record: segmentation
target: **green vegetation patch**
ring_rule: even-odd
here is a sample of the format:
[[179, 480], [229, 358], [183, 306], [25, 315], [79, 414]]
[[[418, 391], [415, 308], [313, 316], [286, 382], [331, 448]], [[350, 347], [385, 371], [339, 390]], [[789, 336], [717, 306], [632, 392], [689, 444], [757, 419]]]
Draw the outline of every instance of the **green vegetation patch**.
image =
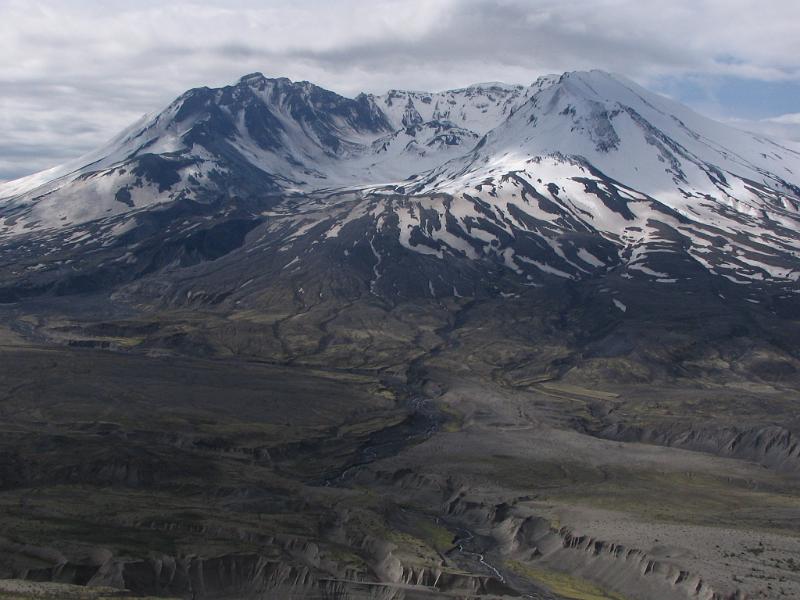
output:
[[575, 576], [543, 568], [529, 566], [517, 561], [506, 563], [509, 569], [524, 577], [542, 585], [558, 596], [570, 600], [626, 600], [621, 595], [605, 590], [591, 582]]

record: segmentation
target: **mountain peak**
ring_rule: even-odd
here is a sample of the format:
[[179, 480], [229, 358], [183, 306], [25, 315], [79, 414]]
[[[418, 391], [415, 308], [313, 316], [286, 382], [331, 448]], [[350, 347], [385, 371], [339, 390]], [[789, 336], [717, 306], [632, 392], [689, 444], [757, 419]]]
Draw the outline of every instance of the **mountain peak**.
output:
[[481, 90], [498, 90], [511, 91], [524, 89], [524, 86], [517, 84], [509, 84], [497, 81], [490, 82], [480, 82], [471, 84], [464, 89], [472, 90], [476, 89]]
[[[622, 76], [599, 70], [590, 70], [586, 71], [577, 71], [565, 72], [556, 79], [550, 78], [544, 80], [551, 85], [543, 85], [542, 87], [551, 87], [563, 94], [567, 94], [588, 100], [603, 102], [609, 102], [626, 101], [634, 93], [632, 88], [638, 87], [635, 83]], [[652, 92], [644, 92], [652, 95]]]
[[262, 72], [254, 72], [243, 76], [239, 79], [239, 83], [247, 83], [259, 81], [266, 79]]

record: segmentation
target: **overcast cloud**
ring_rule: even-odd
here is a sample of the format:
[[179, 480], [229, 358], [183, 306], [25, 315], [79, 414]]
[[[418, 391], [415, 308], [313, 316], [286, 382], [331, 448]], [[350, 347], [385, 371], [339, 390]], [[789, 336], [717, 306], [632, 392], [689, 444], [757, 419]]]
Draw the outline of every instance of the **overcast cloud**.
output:
[[145, 112], [158, 110], [189, 87], [225, 85], [252, 71], [310, 81], [346, 95], [400, 88], [437, 90], [482, 81], [530, 82], [545, 73], [594, 68], [622, 73], [713, 116], [774, 135], [800, 138], [800, 3], [795, 0], [569, 0], [227, 0], [122, 1], [118, 0], [0, 0], [0, 180], [21, 176], [58, 163], [96, 147]]

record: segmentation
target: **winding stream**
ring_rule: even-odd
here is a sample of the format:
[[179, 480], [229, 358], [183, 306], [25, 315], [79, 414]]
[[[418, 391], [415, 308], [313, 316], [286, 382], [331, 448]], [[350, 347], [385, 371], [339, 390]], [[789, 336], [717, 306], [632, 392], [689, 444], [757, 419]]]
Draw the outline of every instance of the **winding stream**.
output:
[[[360, 469], [382, 459], [397, 455], [405, 448], [427, 440], [437, 432], [445, 421], [445, 417], [436, 407], [434, 402], [422, 396], [413, 396], [407, 402], [409, 415], [402, 423], [373, 433], [358, 450], [355, 457], [347, 464], [324, 479], [320, 484], [327, 487], [345, 486], [354, 474]], [[486, 551], [480, 547], [478, 536], [471, 531], [455, 524], [450, 524], [447, 528], [455, 533], [452, 548], [445, 553], [454, 562], [473, 566], [467, 569], [482, 571], [496, 580], [499, 584], [517, 592], [521, 598], [532, 600], [551, 600], [555, 597], [546, 593], [540, 588], [510, 573], [504, 572], [487, 558]], [[438, 516], [435, 522], [446, 526]], [[408, 510], [400, 508], [404, 513]]]
[[465, 536], [457, 538], [454, 542], [456, 550], [460, 553], [467, 556], [471, 556], [477, 559], [480, 564], [481, 564], [494, 574], [497, 579], [502, 583], [506, 583], [505, 577], [501, 574], [500, 570], [486, 560], [484, 554], [477, 552], [465, 550], [465, 544], [471, 543], [475, 538], [475, 534], [466, 529], [460, 528], [457, 530]]

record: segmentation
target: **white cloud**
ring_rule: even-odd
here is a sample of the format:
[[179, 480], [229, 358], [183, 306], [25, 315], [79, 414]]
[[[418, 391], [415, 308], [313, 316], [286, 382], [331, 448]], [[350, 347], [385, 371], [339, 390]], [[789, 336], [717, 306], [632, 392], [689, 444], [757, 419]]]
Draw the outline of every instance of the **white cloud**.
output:
[[795, 125], [800, 125], [800, 113], [793, 113], [789, 114], [782, 115], [764, 120], [764, 121], [778, 124]]
[[527, 82], [544, 73], [597, 67], [624, 73], [647, 85], [662, 77], [727, 75], [769, 81], [800, 80], [800, 38], [796, 31], [800, 16], [800, 3], [790, 0], [674, 0], [668, 3], [640, 0], [267, 0], [96, 1], [92, 0], [0, 0], [0, 158], [0, 178], [21, 175], [93, 148], [142, 113], [155, 110], [191, 86], [228, 84], [250, 71], [310, 80], [346, 95], [391, 88], [442, 89], [484, 80]]
[[795, 143], [799, 152], [800, 150], [800, 113], [792, 113], [760, 120], [730, 119], [726, 121], [736, 127], [764, 135], [779, 140], [783, 140]]

